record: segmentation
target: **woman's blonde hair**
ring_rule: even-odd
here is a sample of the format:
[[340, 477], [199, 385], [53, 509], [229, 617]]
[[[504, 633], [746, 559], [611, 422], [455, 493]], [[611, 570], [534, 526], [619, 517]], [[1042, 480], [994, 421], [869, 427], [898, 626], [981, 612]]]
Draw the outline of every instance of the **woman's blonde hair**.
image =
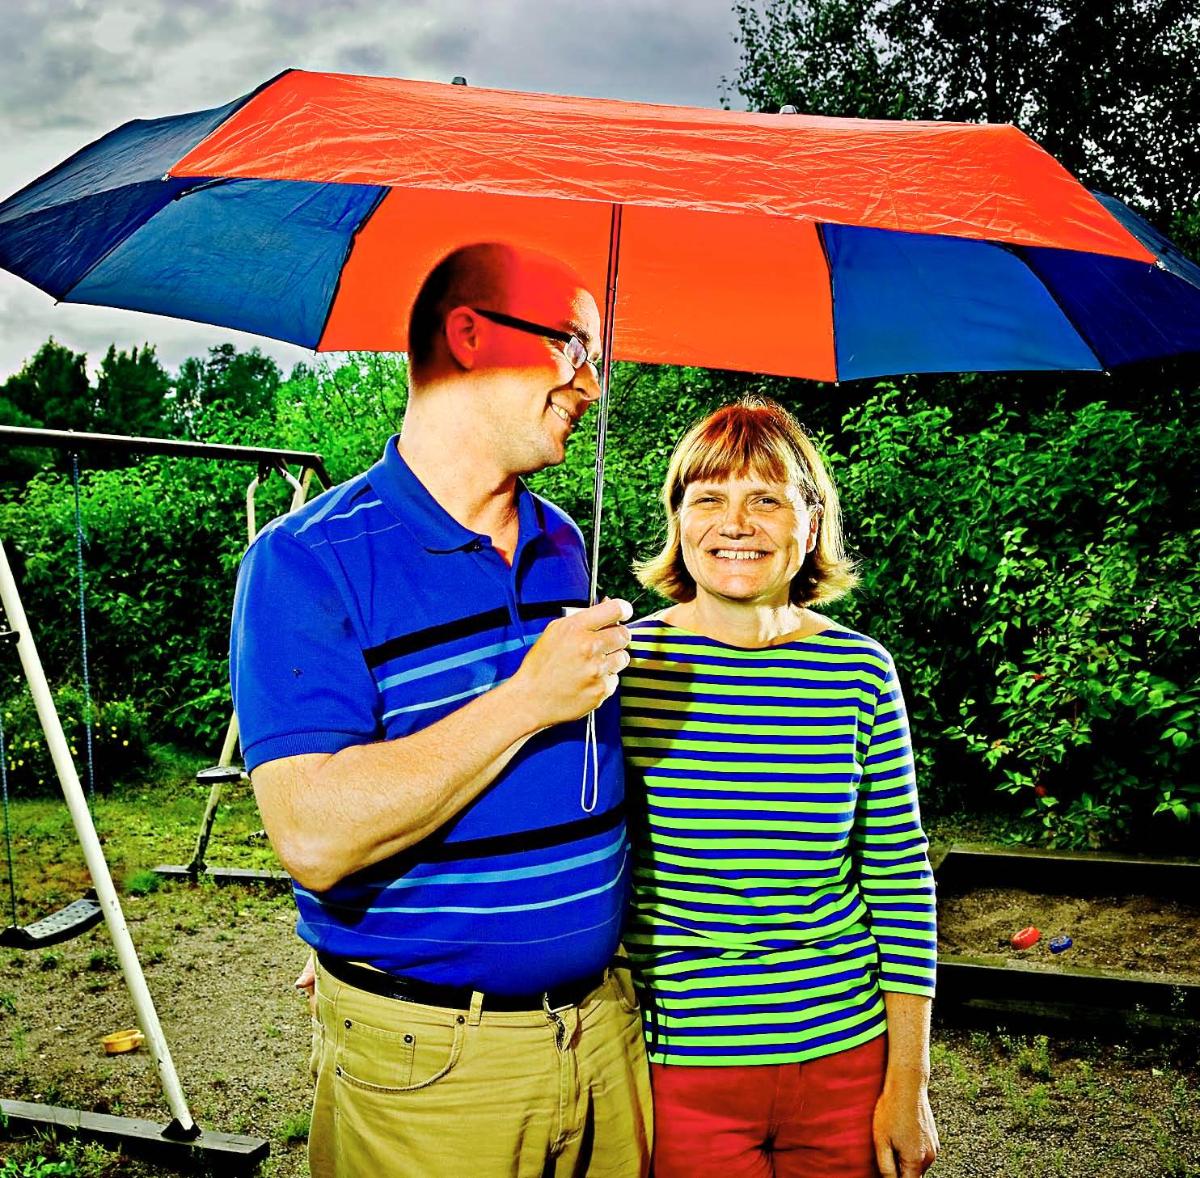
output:
[[666, 513], [666, 540], [660, 553], [636, 564], [635, 572], [641, 584], [676, 602], [690, 601], [696, 596], [696, 585], [683, 560], [679, 511], [687, 486], [694, 481], [719, 481], [751, 475], [795, 486], [808, 507], [818, 514], [816, 544], [791, 584], [790, 601], [803, 607], [835, 601], [855, 587], [859, 579], [844, 551], [837, 490], [817, 450], [797, 420], [777, 402], [752, 395], [717, 410], [692, 427], [674, 449], [660, 497]]

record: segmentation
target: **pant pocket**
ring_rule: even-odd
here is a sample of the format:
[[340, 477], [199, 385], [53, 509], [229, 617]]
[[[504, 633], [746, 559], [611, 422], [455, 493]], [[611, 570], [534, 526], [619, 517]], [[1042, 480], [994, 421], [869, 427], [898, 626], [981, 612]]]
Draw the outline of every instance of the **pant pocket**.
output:
[[627, 963], [619, 959], [611, 971], [611, 982], [618, 1002], [626, 1013], [635, 1013], [640, 1011], [641, 1005], [633, 980], [632, 972]]
[[337, 1029], [338, 1041], [335, 1062], [335, 1078], [355, 1088], [381, 1093], [412, 1091], [430, 1086], [450, 1073], [458, 1061], [462, 1048], [465, 1029], [464, 1020], [445, 1025], [399, 1019], [385, 1029], [358, 1018], [345, 1018]]

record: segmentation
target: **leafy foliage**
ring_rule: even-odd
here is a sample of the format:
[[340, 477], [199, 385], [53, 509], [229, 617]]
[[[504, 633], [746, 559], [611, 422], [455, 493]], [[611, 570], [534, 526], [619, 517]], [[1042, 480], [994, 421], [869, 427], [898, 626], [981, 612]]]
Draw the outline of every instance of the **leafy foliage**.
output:
[[133, 436], [166, 437], [169, 432], [165, 411], [170, 404], [171, 380], [158, 360], [154, 347], [149, 345], [140, 349], [135, 346], [129, 353], [110, 346], [100, 366], [95, 387], [96, 406], [95, 429], [99, 432]]
[[183, 362], [176, 382], [174, 412], [176, 426], [185, 426], [204, 410], [217, 406], [236, 411], [253, 420], [271, 411], [274, 395], [281, 382], [281, 374], [275, 362], [255, 348], [241, 353], [230, 343], [211, 348], [205, 361], [191, 356]]
[[1181, 446], [1181, 422], [1091, 403], [1073, 409], [1057, 403], [1030, 413], [996, 405], [983, 428], [959, 433], [948, 406], [905, 405], [896, 387], [888, 387], [846, 421], [849, 461], [839, 465], [847, 520], [864, 559], [864, 585], [854, 610], [862, 625], [890, 645], [906, 675], [924, 769], [941, 792], [983, 777], [1022, 802], [1023, 834], [1070, 846], [1163, 835], [1153, 815], [1200, 816], [1197, 648], [1200, 575], [1194, 557], [1200, 521], [1185, 487], [1197, 485], [1200, 468], [1194, 446]]
[[[246, 545], [245, 495], [254, 467], [206, 460], [148, 457], [122, 469], [86, 469], [80, 485], [91, 681], [98, 698], [136, 698], [155, 733], [218, 750], [229, 719], [228, 628], [237, 565]], [[221, 373], [253, 372], [273, 390], [256, 415], [247, 415], [245, 404], [215, 397], [195, 408], [188, 424], [192, 433], [204, 441], [274, 446], [322, 453], [334, 479], [345, 479], [377, 460], [384, 439], [402, 415], [405, 388], [401, 364], [391, 357], [357, 356], [339, 368], [299, 368], [290, 381], [278, 384], [262, 364], [241, 365], [216, 348]], [[9, 548], [50, 682], [78, 681], [81, 677], [73, 493], [70, 479], [47, 468], [30, 481], [20, 496], [0, 504], [0, 532]], [[258, 526], [288, 508], [292, 491], [274, 475], [256, 490], [255, 505]]]
[[[1200, 477], [1200, 417], [1191, 369], [1146, 368], [1106, 382], [1053, 376], [930, 378], [831, 386], [710, 371], [619, 364], [615, 368], [601, 547], [601, 590], [630, 598], [641, 615], [663, 604], [635, 583], [630, 565], [660, 544], [663, 522], [657, 496], [674, 441], [697, 418], [736, 395], [761, 391], [786, 403], [821, 440], [841, 487], [849, 545], [862, 561], [863, 589], [828, 612], [882, 640], [894, 653], [908, 695], [926, 805], [932, 812], [1002, 803], [1015, 837], [1075, 845], [1182, 841], [1186, 822], [1200, 813], [1200, 681], [1197, 677], [1200, 521], [1193, 500]], [[208, 461], [144, 458], [123, 469], [88, 469], [81, 484], [92, 680], [98, 700], [121, 701], [120, 739], [170, 738], [217, 750], [228, 721], [228, 620], [237, 563], [245, 546], [244, 494], [253, 469]], [[399, 427], [406, 399], [404, 364], [390, 355], [355, 355], [339, 366], [301, 366], [277, 384], [261, 364], [243, 366], [219, 349], [209, 389], [230, 373], [257, 373], [254, 389], [190, 400], [186, 428], [194, 438], [319, 451], [335, 480], [346, 479], [376, 461], [384, 438]], [[0, 533], [15, 552], [23, 594], [52, 683], [79, 681], [73, 499], [69, 477], [46, 468], [0, 508]], [[560, 466], [531, 477], [530, 485], [567, 509], [590, 534], [595, 424], [589, 414]], [[255, 496], [259, 524], [287, 508], [291, 488], [270, 477]], [[67, 694], [63, 715], [78, 716], [78, 696]]]
[[[115, 783], [137, 781], [150, 765], [148, 730], [141, 707], [132, 700], [93, 701], [91, 707], [93, 784], [96, 791], [106, 794]], [[9, 788], [14, 796], [57, 791], [57, 777], [32, 700], [21, 680], [9, 683], [10, 689], [0, 706], [3, 710], [5, 750]], [[54, 691], [54, 703], [82, 784], [88, 789], [87, 762], [87, 710], [82, 689], [72, 685]]]

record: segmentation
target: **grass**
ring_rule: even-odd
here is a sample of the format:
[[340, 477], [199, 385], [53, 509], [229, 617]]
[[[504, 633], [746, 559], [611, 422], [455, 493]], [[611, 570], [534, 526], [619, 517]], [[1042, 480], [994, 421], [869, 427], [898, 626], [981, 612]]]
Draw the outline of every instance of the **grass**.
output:
[[[933, 1102], [946, 1146], [938, 1170], [953, 1174], [955, 1161], [986, 1162], [986, 1172], [1016, 1178], [1131, 1173], [1143, 1174], [1193, 1178], [1200, 1176], [1200, 1095], [1194, 1058], [1181, 1069], [1176, 1063], [1177, 1043], [1135, 1049], [1123, 1043], [1073, 1042], [1010, 1033], [936, 1028], [931, 1056], [933, 1071]], [[969, 1167], [964, 1173], [984, 1173]]]
[[[126, 896], [140, 899], [155, 894], [163, 882], [151, 869], [157, 864], [189, 861], [210, 789], [195, 782], [194, 774], [208, 759], [187, 758], [175, 749], [158, 748], [157, 785], [120, 788], [96, 799], [93, 816], [113, 878], [124, 881]], [[19, 923], [27, 924], [78, 898], [90, 884], [67, 807], [60, 795], [15, 799], [10, 803]], [[279, 870], [278, 862], [268, 842], [257, 836], [262, 826], [249, 784], [241, 783], [228, 788], [219, 807], [208, 854], [209, 861], [225, 866]], [[56, 968], [57, 959], [43, 968]]]
[[309, 1112], [305, 1111], [285, 1118], [280, 1127], [280, 1136], [286, 1144], [296, 1144], [307, 1141], [311, 1125], [311, 1117]]
[[57, 1140], [48, 1136], [39, 1136], [32, 1140], [13, 1144], [9, 1153], [0, 1164], [0, 1178], [50, 1178], [57, 1175], [66, 1178], [111, 1178], [124, 1172], [125, 1159], [118, 1153], [109, 1150], [98, 1144], [69, 1139]]
[[153, 869], [140, 869], [131, 873], [125, 881], [125, 890], [128, 895], [142, 897], [153, 894], [161, 888], [162, 878]]
[[104, 947], [98, 947], [91, 950], [88, 956], [85, 967], [89, 972], [112, 972], [118, 970], [118, 961], [116, 953], [112, 948]]

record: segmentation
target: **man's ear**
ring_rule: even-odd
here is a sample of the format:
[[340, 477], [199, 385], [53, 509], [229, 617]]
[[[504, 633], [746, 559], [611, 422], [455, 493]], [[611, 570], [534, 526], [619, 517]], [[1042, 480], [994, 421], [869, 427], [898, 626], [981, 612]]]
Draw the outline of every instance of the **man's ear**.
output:
[[476, 366], [482, 341], [480, 337], [481, 320], [469, 307], [461, 306], [455, 308], [448, 313], [443, 324], [443, 334], [449, 354], [462, 369], [469, 371]]

